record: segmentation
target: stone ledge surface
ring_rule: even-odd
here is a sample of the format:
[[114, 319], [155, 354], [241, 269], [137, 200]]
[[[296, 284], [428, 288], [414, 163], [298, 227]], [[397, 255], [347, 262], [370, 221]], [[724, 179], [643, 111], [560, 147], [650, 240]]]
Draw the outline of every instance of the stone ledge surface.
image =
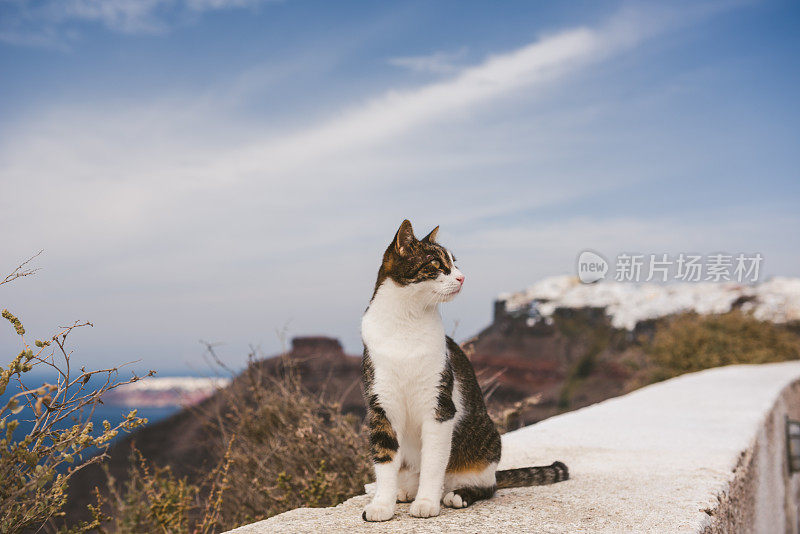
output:
[[[439, 517], [421, 520], [408, 515], [408, 505], [399, 504], [393, 521], [367, 524], [359, 517], [370, 496], [361, 495], [332, 508], [300, 508], [229, 532], [237, 534], [261, 534], [281, 532], [359, 533], [364, 532], [605, 532], [709, 532], [726, 530], [725, 525], [737, 525], [748, 530], [781, 532], [797, 524], [798, 477], [786, 474], [786, 453], [776, 421], [783, 421], [783, 412], [800, 418], [800, 361], [774, 364], [729, 366], [677, 377], [504, 435], [501, 468], [546, 464], [562, 459], [570, 468], [571, 480], [550, 486], [501, 490], [491, 499], [461, 510], [444, 509]], [[733, 499], [748, 503], [729, 506]], [[781, 400], [791, 392], [794, 401]]]

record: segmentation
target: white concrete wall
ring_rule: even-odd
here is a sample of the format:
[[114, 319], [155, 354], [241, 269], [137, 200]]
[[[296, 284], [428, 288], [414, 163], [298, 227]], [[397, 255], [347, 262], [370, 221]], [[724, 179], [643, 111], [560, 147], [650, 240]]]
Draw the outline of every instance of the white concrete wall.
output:
[[800, 361], [756, 366], [732, 366], [686, 375], [506, 434], [501, 468], [543, 464], [562, 459], [570, 468], [571, 480], [550, 486], [502, 490], [492, 499], [463, 510], [445, 510], [439, 518], [417, 519], [408, 516], [408, 505], [400, 505], [393, 521], [367, 525], [359, 516], [369, 496], [358, 496], [334, 508], [294, 510], [232, 531], [241, 534], [284, 532], [603, 532], [731, 532], [798, 533], [798, 505], [800, 501], [800, 476], [788, 476], [783, 417], [787, 414], [800, 420]]

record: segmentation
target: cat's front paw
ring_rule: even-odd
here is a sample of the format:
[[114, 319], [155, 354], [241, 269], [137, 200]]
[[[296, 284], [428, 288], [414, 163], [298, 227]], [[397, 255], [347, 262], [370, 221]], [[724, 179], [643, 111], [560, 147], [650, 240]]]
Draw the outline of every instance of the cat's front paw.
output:
[[438, 501], [425, 498], [418, 498], [411, 504], [409, 512], [414, 517], [424, 518], [438, 516], [440, 512], [440, 505]]
[[366, 507], [362, 514], [362, 519], [366, 521], [376, 522], [389, 520], [393, 518], [394, 514], [394, 504], [382, 504], [373, 502]]

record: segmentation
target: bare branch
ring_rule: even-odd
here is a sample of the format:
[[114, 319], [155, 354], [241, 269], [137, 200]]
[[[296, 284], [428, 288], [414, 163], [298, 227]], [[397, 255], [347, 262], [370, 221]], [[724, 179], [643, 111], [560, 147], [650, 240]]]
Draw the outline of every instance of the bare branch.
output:
[[0, 281], [0, 285], [8, 283], [16, 279], [31, 275], [41, 269], [39, 268], [27, 268], [26, 266], [43, 252], [43, 249], [42, 249], [19, 265], [9, 274], [2, 280]]

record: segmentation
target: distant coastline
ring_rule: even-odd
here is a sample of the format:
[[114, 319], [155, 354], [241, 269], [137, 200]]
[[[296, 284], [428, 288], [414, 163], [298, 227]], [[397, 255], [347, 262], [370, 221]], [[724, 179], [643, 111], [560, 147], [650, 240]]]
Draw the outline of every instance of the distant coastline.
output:
[[[149, 425], [172, 415], [185, 407], [194, 405], [208, 397], [219, 387], [224, 387], [230, 383], [230, 378], [188, 376], [179, 377], [148, 377], [137, 382], [115, 389], [103, 396], [102, 402], [94, 406], [92, 411], [86, 410], [81, 415], [82, 421], [91, 421], [95, 427], [100, 427], [105, 419], [113, 425], [123, 421], [131, 410], [136, 409], [139, 416], [147, 419]], [[30, 431], [34, 424], [26, 409], [20, 415], [19, 426], [14, 433], [14, 439], [20, 439]], [[54, 377], [44, 374], [38, 374], [26, 380], [26, 386], [36, 386], [52, 381]], [[0, 396], [0, 402], [4, 403], [13, 395], [19, 392], [18, 384], [12, 381], [4, 394]], [[94, 375], [85, 386], [88, 389], [98, 389], [106, 378]], [[76, 421], [69, 420], [58, 426], [65, 427], [73, 425]], [[116, 441], [126, 434], [122, 433], [113, 440]]]
[[219, 389], [225, 387], [230, 384], [230, 378], [182, 376], [183, 377], [148, 377], [134, 383], [124, 385], [109, 392], [103, 397], [103, 402], [109, 405], [159, 408], [164, 407], [182, 407], [194, 405], [206, 399]]

